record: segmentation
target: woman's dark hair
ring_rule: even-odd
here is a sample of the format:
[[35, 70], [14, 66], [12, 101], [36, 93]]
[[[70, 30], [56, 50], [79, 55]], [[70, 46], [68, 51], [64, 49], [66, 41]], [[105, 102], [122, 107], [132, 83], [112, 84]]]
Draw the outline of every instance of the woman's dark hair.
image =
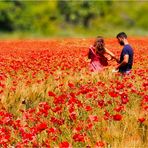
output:
[[94, 44], [96, 51], [96, 53], [99, 53], [102, 52], [100, 53], [104, 52], [105, 48], [104, 47], [105, 45], [104, 40], [102, 36], [97, 36], [96, 40]]
[[127, 38], [127, 37], [126, 33], [122, 32], [121, 32], [117, 34], [116, 38]]

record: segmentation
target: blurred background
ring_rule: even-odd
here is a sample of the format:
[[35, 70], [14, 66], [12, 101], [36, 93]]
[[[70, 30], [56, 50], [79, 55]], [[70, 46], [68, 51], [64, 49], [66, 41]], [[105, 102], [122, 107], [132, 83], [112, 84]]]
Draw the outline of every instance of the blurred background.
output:
[[125, 31], [128, 35], [133, 36], [148, 36], [148, 1], [135, 0], [133, 1], [101, 0], [41, 0], [2, 0], [0, 3], [0, 38], [46, 38], [69, 37], [94, 37], [98, 35], [102, 35], [106, 37], [115, 37], [117, 33], [121, 31]]

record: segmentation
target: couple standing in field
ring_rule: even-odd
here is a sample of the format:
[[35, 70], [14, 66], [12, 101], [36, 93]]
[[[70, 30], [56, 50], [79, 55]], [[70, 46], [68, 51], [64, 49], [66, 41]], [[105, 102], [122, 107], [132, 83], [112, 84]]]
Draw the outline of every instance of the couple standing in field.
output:
[[[121, 32], [115, 37], [119, 40], [118, 41], [121, 46], [124, 46], [120, 55], [120, 59], [118, 60], [114, 54], [105, 47], [104, 39], [100, 36], [97, 37], [95, 43], [94, 41], [94, 45], [90, 46], [88, 56], [89, 59], [91, 60], [90, 63], [89, 67], [91, 71], [98, 72], [103, 70], [104, 68], [104, 67], [108, 66], [108, 61], [112, 59], [116, 60], [118, 64], [114, 70], [112, 71], [115, 72], [119, 72], [123, 74], [129, 74], [131, 71], [133, 63], [133, 50], [131, 46], [129, 44], [127, 39], [127, 35], [123, 32]], [[108, 58], [104, 55], [108, 55], [111, 57], [109, 58]]]

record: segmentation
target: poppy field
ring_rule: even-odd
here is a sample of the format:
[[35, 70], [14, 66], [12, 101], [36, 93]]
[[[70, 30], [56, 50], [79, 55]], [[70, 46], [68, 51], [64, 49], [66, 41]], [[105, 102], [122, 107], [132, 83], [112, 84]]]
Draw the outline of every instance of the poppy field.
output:
[[[116, 61], [109, 61], [109, 66], [99, 73], [90, 72], [88, 68], [89, 61], [87, 55], [89, 46], [93, 43], [94, 39], [88, 38], [79, 38], [40, 40], [1, 40], [0, 43], [0, 147], [43, 147], [76, 148], [81, 147], [94, 148], [129, 147], [135, 148], [140, 147], [148, 147], [148, 73], [148, 38], [129, 37], [129, 42], [134, 50], [134, 63], [132, 73], [124, 77], [118, 73], [112, 73], [113, 68], [117, 65]], [[115, 38], [105, 39], [106, 47], [119, 57], [122, 49]]]

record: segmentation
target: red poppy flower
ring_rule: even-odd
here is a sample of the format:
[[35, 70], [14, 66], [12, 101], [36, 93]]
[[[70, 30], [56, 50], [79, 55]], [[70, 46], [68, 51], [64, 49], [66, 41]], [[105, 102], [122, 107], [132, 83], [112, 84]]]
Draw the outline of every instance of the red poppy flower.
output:
[[62, 142], [61, 142], [59, 146], [59, 148], [71, 148], [71, 145], [66, 141]]
[[119, 114], [115, 114], [117, 115], [113, 115], [113, 120], [118, 121], [122, 120], [122, 116]]
[[95, 146], [99, 148], [106, 146], [104, 145], [106, 144], [102, 141], [98, 141], [98, 143], [97, 141]]
[[47, 129], [47, 124], [45, 123], [41, 123], [36, 126], [38, 131], [40, 132], [46, 129]]
[[94, 115], [89, 115], [90, 122], [91, 121], [98, 122], [99, 120], [98, 116]]
[[104, 100], [99, 100], [98, 102], [98, 106], [101, 108], [103, 108], [105, 104]]
[[113, 109], [118, 112], [119, 112], [123, 110], [124, 108], [124, 106], [119, 106]]
[[52, 128], [52, 127], [48, 129], [47, 130], [48, 134], [53, 133], [57, 132], [56, 131], [56, 128]]
[[145, 120], [145, 118], [140, 118], [137, 120], [141, 123], [143, 123]]
[[118, 95], [116, 92], [112, 91], [113, 92], [109, 92], [109, 95], [114, 98], [119, 96]]
[[82, 134], [75, 134], [73, 137], [74, 141], [77, 142], [84, 142], [85, 140], [84, 139], [84, 135]]
[[91, 111], [92, 109], [92, 107], [90, 106], [86, 106], [85, 109], [87, 111]]
[[77, 116], [76, 117], [76, 112], [71, 112], [69, 117], [70, 117], [71, 120], [76, 120]]
[[73, 89], [75, 88], [74, 84], [70, 83], [68, 83], [68, 86]]
[[48, 92], [48, 96], [56, 97], [54, 96], [56, 96], [53, 92], [49, 91]]
[[122, 103], [123, 104], [127, 104], [129, 101], [129, 99], [127, 98], [121, 97]]

